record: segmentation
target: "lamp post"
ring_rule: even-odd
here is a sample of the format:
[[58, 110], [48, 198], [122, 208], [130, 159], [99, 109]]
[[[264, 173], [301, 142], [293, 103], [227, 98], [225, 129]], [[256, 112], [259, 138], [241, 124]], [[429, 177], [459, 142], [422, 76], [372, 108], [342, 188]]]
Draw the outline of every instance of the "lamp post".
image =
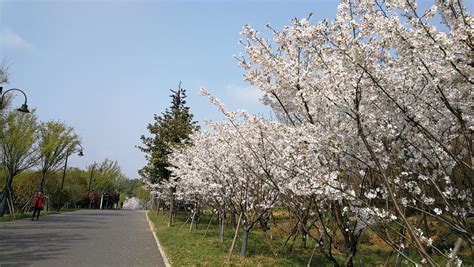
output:
[[28, 108], [27, 102], [27, 98], [26, 94], [22, 90], [15, 88], [10, 89], [3, 92], [3, 87], [0, 87], [0, 97], [1, 95], [0, 102], [0, 110], [3, 109], [3, 102], [5, 94], [11, 91], [18, 91], [20, 92], [24, 95], [25, 101], [20, 108], [16, 109], [21, 112], [28, 113], [30, 112]]
[[[67, 152], [65, 162], [62, 179], [61, 188], [61, 192], [59, 198], [58, 211], [60, 211], [61, 207], [62, 198], [64, 186], [65, 179], [67, 168], [68, 157], [70, 156], [67, 151], [66, 154]], [[78, 144], [80, 148], [79, 153], [78, 151], [78, 156], [82, 157], [83, 156], [84, 156], [83, 152], [83, 148], [81, 144], [79, 142]]]
[[[90, 176], [88, 192], [89, 202], [89, 209], [93, 208], [92, 207], [92, 199], [90, 195], [91, 193], [91, 187], [93, 180], [93, 174], [97, 164], [95, 161], [94, 164], [93, 163]], [[99, 170], [99, 172], [102, 172], [102, 166]]]
[[91, 170], [90, 178], [89, 182], [88, 195], [90, 201], [89, 202], [89, 209], [91, 209], [92, 201], [90, 194], [91, 192], [91, 185], [93, 177], [93, 173], [96, 165], [96, 163], [94, 163]]

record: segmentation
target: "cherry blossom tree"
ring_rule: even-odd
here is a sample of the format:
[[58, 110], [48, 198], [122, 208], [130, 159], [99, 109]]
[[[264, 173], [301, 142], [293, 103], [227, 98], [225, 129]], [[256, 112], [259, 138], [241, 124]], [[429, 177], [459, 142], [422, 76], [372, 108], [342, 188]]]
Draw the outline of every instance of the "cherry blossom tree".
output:
[[[460, 264], [457, 245], [449, 254], [437, 249], [426, 220], [433, 220], [450, 229], [471, 246], [474, 242], [472, 230], [472, 185], [474, 151], [472, 141], [474, 133], [473, 65], [472, 60], [474, 19], [462, 5], [461, 1], [436, 0], [428, 10], [421, 10], [414, 0], [357, 1], [342, 0], [334, 20], [310, 23], [310, 18], [296, 19], [279, 31], [267, 24], [273, 36], [271, 41], [247, 24], [242, 31], [245, 52], [237, 58], [245, 79], [265, 93], [261, 101], [277, 114], [278, 121], [270, 121], [251, 115], [244, 111], [228, 112], [222, 103], [205, 91], [201, 92], [228, 118], [226, 123], [209, 123], [210, 132], [192, 134], [191, 139], [195, 146], [175, 149], [170, 157], [171, 171], [176, 178], [169, 188], [180, 188], [177, 193], [183, 199], [211, 207], [221, 215], [232, 210], [242, 215], [244, 235], [241, 255], [245, 255], [247, 238], [254, 225], [278, 203], [285, 206], [296, 219], [292, 235], [301, 232], [304, 247], [307, 236], [316, 242], [313, 252], [320, 251], [334, 264], [352, 266], [362, 232], [369, 229], [392, 247], [394, 251], [414, 264], [419, 264], [405, 254], [407, 247], [417, 250], [423, 261], [436, 266], [431, 253], [436, 253]], [[338, 262], [332, 251], [338, 236], [342, 236], [346, 253], [345, 262]]]
[[[406, 219], [405, 209], [414, 209], [449, 226], [472, 245], [473, 241], [467, 218], [472, 212], [471, 202], [472, 190], [472, 132], [473, 128], [472, 81], [468, 73], [472, 73], [472, 65], [469, 59], [472, 52], [472, 18], [458, 1], [438, 1], [426, 13], [418, 10], [415, 1], [341, 1], [335, 21], [323, 21], [311, 26], [307, 19], [293, 20], [291, 25], [280, 31], [273, 29], [275, 47], [250, 26], [244, 27], [246, 55], [238, 61], [245, 71], [245, 78], [264, 92], [263, 101], [284, 117], [286, 123], [298, 127], [314, 126], [319, 144], [318, 152], [326, 158], [328, 170], [345, 173], [340, 178], [354, 178], [353, 189], [364, 182], [365, 172], [377, 176], [378, 188], [364, 194], [372, 199], [379, 198], [386, 201], [391, 209], [383, 209], [370, 205], [361, 205], [370, 214], [377, 210], [378, 217], [391, 218], [408, 232], [410, 241], [428, 263], [435, 264], [426, 251], [423, 242], [430, 245], [430, 241]], [[435, 13], [441, 15], [448, 29], [442, 32], [430, 24]], [[385, 236], [387, 242], [398, 250], [402, 247]]]

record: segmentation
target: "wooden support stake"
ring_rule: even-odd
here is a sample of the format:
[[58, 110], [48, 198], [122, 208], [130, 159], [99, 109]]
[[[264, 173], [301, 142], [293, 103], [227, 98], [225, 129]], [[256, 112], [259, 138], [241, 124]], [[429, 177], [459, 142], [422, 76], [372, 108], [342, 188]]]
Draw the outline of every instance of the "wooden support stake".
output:
[[204, 239], [205, 239], [209, 231], [212, 220], [213, 219], [214, 213], [212, 213], [207, 227], [205, 234], [203, 238]]
[[188, 217], [184, 224], [179, 228], [182, 229], [187, 223], [191, 217]]
[[313, 250], [309, 260], [307, 264], [307, 267], [310, 267], [311, 265], [312, 260], [319, 245], [317, 241], [315, 239], [315, 246]]
[[236, 239], [237, 239], [239, 229], [242, 215], [242, 213], [240, 213], [239, 219], [237, 225], [234, 236], [231, 247], [230, 248], [227, 259], [226, 260], [227, 263], [230, 262], [232, 254], [232, 252], [234, 248]]

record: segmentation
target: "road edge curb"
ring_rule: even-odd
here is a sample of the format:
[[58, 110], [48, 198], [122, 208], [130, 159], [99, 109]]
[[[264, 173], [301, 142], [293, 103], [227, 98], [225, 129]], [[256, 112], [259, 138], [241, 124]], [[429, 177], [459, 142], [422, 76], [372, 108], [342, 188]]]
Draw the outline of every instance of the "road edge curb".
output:
[[[0, 222], [0, 225], [9, 224], [14, 223], [20, 221], [27, 221], [31, 220], [31, 217], [24, 217], [26, 218], [16, 219], [9, 221]], [[68, 211], [61, 213], [56, 213], [45, 215], [40, 215], [40, 218], [47, 217], [58, 216], [62, 216], [68, 213], [70, 213], [75, 212], [80, 210], [78, 209], [79, 210]]]
[[148, 211], [146, 211], [146, 217], [150, 227], [150, 229], [153, 235], [160, 253], [162, 257], [164, 263], [166, 267], [171, 267], [171, 266], [165, 253], [159, 241], [155, 231], [155, 227], [153, 223], [149, 218], [148, 213]]

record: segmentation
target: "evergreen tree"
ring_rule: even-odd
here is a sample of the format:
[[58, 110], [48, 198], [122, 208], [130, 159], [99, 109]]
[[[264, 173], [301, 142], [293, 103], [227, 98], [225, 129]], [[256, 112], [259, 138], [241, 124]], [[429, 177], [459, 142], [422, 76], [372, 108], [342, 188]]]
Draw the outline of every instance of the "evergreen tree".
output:
[[[179, 83], [177, 91], [171, 89], [172, 95], [169, 96], [172, 98], [171, 107], [166, 109], [161, 115], [154, 115], [154, 122], [147, 126], [150, 136], [141, 135], [141, 140], [143, 144], [137, 148], [144, 152], [147, 160], [147, 165], [142, 168], [139, 173], [145, 180], [153, 184], [157, 184], [164, 181], [169, 181], [171, 177], [171, 173], [167, 168], [169, 167], [168, 156], [175, 147], [190, 145], [191, 142], [189, 137], [191, 133], [199, 128], [196, 121], [193, 121], [193, 114], [190, 113], [189, 107], [186, 106], [186, 93]], [[174, 196], [175, 188], [170, 188], [170, 212], [169, 225], [172, 224], [174, 208]]]

